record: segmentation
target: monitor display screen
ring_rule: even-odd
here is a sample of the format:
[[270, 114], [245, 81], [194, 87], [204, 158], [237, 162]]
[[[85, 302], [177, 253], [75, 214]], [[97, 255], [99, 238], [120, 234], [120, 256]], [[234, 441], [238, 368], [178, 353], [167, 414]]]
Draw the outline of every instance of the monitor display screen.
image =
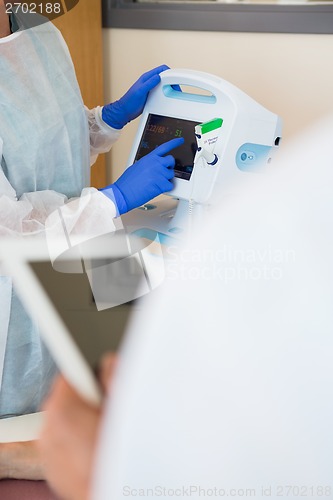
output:
[[174, 156], [176, 161], [175, 166], [175, 177], [186, 180], [190, 180], [193, 169], [194, 158], [197, 150], [197, 144], [194, 130], [196, 125], [200, 123], [195, 121], [176, 118], [153, 114], [149, 114], [136, 155], [135, 162], [152, 151], [160, 145], [172, 139], [179, 137], [183, 137], [185, 141], [183, 145], [174, 149], [169, 153]]

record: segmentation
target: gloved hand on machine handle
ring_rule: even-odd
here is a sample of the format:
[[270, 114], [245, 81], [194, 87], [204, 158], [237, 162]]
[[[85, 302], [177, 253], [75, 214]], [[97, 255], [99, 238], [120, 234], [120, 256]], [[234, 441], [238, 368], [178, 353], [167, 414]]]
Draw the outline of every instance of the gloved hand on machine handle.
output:
[[146, 103], [149, 92], [151, 90], [160, 82], [160, 73], [171, 68], [166, 65], [162, 65], [143, 74], [120, 99], [103, 107], [102, 114], [103, 121], [115, 129], [121, 129], [130, 121], [138, 117], [142, 112]]
[[119, 215], [142, 205], [162, 193], [170, 191], [173, 187], [172, 181], [174, 174], [175, 158], [171, 155], [167, 155], [171, 150], [183, 144], [184, 138], [175, 138], [161, 145], [126, 169], [125, 171], [116, 182], [100, 190], [104, 194], [113, 201], [116, 205]]

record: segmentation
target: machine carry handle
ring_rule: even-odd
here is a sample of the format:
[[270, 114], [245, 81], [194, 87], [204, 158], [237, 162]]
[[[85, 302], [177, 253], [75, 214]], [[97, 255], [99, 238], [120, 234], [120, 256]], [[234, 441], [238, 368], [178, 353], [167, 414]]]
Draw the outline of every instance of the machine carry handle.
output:
[[[216, 104], [221, 96], [221, 82], [231, 87], [229, 88], [234, 88], [232, 85], [215, 76], [208, 73], [201, 72], [185, 69], [173, 69], [163, 72], [161, 75], [162, 90], [165, 97], [175, 99], [197, 102], [205, 104]], [[206, 92], [206, 94], [176, 90], [181, 85], [191, 87], [200, 91]]]

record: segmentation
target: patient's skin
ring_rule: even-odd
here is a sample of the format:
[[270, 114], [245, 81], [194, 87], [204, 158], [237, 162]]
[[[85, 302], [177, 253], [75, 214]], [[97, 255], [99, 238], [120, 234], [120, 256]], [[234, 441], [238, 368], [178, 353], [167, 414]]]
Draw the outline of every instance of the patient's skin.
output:
[[0, 38], [6, 37], [7, 36], [11, 34], [10, 27], [9, 18], [7, 14], [6, 15], [6, 10], [4, 2], [4, 0], [0, 0]]
[[[100, 425], [102, 420], [103, 408], [96, 408], [83, 401], [79, 395], [71, 388], [63, 378], [59, 378], [55, 383], [53, 389], [45, 407], [46, 413], [39, 445], [45, 464], [45, 475], [52, 489], [62, 498], [73, 500], [87, 500], [91, 498], [91, 488], [96, 448]], [[105, 392], [110, 395], [112, 388], [112, 381], [117, 363], [117, 358], [115, 354], [109, 354], [102, 360], [99, 377]]]
[[0, 479], [16, 479], [39, 480], [44, 479], [44, 470], [39, 450], [35, 441], [29, 441], [31, 442], [9, 443], [0, 444]]

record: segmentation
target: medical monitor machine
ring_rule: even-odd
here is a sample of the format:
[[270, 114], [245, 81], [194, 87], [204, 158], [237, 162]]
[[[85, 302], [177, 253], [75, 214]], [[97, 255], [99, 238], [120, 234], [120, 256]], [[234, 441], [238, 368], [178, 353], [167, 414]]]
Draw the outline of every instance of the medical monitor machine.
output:
[[[170, 152], [176, 158], [174, 189], [167, 194], [178, 201], [176, 213], [169, 210], [160, 210], [153, 204], [148, 204], [140, 209], [145, 212], [147, 222], [153, 229], [172, 236], [181, 235], [187, 223], [188, 216], [199, 212], [206, 206], [214, 203], [214, 195], [226, 193], [236, 184], [238, 179], [255, 172], [268, 165], [281, 140], [282, 123], [279, 117], [266, 109], [232, 84], [216, 76], [206, 73], [184, 69], [173, 69], [161, 73], [161, 82], [149, 95], [138, 129], [128, 163], [132, 164], [161, 144], [176, 137], [182, 137], [186, 140], [183, 145]], [[135, 220], [135, 214], [131, 213], [128, 224]], [[140, 219], [139, 209], [134, 211]]]

